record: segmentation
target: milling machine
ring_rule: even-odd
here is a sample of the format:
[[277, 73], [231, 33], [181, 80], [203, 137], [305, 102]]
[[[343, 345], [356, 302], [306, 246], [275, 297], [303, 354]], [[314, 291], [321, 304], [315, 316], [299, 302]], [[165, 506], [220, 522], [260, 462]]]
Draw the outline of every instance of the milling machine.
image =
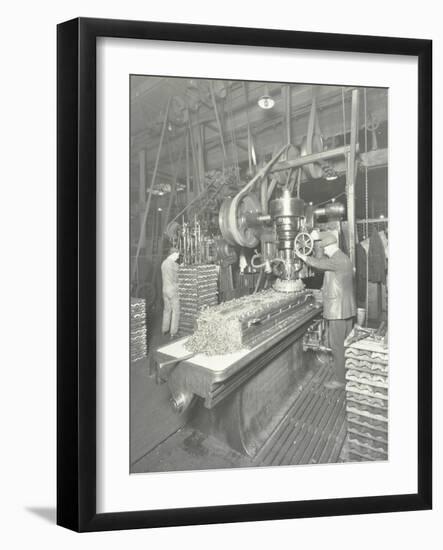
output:
[[[279, 156], [281, 151], [241, 190], [233, 197], [224, 200], [219, 211], [219, 227], [227, 249], [237, 250], [241, 247], [253, 250], [252, 267], [277, 276], [273, 288], [266, 291], [266, 306], [251, 312], [251, 296], [234, 302], [231, 307], [212, 306], [205, 318], [205, 326], [200, 326], [198, 319], [195, 333], [161, 348], [155, 354], [159, 381], [168, 382], [171, 394], [171, 405], [176, 412], [191, 411], [190, 421], [194, 427], [221, 440], [237, 451], [252, 457], [258, 453], [293, 403], [297, 388], [306, 376], [308, 368], [303, 356], [303, 338], [314, 320], [321, 318], [322, 306], [315, 293], [304, 288], [302, 278], [306, 276], [306, 267], [296, 255], [296, 250], [306, 255], [313, 253], [314, 243], [311, 233], [317, 217], [326, 214], [342, 217], [344, 209], [338, 202], [318, 210], [297, 196], [293, 196], [287, 186], [268, 188], [268, 174]], [[217, 329], [229, 323], [243, 331], [238, 348], [230, 348], [228, 353], [215, 353], [209, 349], [191, 347], [187, 341], [198, 342], [198, 334], [201, 329], [209, 346], [224, 334], [229, 338], [229, 332]], [[213, 312], [215, 321], [212, 325], [206, 322]], [[253, 299], [261, 300], [257, 293]], [[248, 341], [251, 333], [254, 339]]]

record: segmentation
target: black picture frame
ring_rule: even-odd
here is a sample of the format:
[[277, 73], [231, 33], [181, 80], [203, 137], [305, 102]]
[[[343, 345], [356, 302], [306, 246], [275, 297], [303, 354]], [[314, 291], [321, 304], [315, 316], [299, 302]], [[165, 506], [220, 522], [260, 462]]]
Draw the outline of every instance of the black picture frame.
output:
[[[57, 211], [57, 285], [57, 343], [57, 524], [78, 531], [91, 531], [328, 516], [431, 509], [432, 503], [432, 201], [432, 44], [430, 40], [226, 27], [168, 23], [80, 18], [58, 24], [57, 35], [57, 174], [58, 188]], [[188, 508], [169, 510], [143, 510], [132, 512], [96, 513], [96, 202], [96, 41], [97, 37], [106, 37], [287, 48], [416, 56], [418, 60], [418, 411], [418, 450], [417, 493], [383, 496]]]

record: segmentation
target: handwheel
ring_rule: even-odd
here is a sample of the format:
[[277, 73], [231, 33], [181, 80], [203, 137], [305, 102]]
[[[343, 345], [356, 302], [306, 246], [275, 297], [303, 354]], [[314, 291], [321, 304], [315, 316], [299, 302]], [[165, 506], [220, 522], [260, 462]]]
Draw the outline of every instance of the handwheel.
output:
[[295, 250], [299, 253], [303, 255], [308, 255], [312, 252], [314, 244], [312, 237], [306, 232], [301, 232], [295, 237], [294, 244]]

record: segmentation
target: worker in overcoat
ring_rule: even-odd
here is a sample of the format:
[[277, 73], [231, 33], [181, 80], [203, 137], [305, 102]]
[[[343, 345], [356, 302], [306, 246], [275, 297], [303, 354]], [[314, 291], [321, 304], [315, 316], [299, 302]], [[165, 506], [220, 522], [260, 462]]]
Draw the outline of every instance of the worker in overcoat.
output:
[[317, 235], [320, 239], [320, 246], [323, 250], [326, 257], [316, 258], [295, 252], [308, 266], [325, 272], [322, 290], [323, 300], [323, 317], [328, 322], [329, 344], [333, 356], [335, 372], [335, 378], [325, 384], [327, 388], [334, 389], [345, 386], [345, 370], [344, 341], [352, 329], [354, 318], [356, 314], [356, 302], [353, 281], [353, 266], [348, 256], [339, 248], [336, 236], [332, 232], [326, 231]]
[[168, 255], [161, 265], [162, 281], [162, 290], [164, 306], [162, 324], [162, 334], [170, 333], [172, 339], [178, 332], [180, 312], [178, 280], [178, 272], [179, 266], [177, 262], [179, 255], [179, 251], [175, 248], [171, 248]]

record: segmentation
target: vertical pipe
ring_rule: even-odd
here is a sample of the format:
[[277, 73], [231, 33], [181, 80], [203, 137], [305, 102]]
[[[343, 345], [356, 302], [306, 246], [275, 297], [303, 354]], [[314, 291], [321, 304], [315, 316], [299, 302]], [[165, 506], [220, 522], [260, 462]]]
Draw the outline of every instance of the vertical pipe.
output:
[[252, 140], [250, 124], [249, 111], [249, 101], [248, 96], [247, 83], [243, 81], [243, 85], [245, 100], [245, 107], [247, 123], [247, 130], [248, 152], [248, 175], [252, 175], [253, 171], [252, 170]]
[[358, 136], [359, 89], [352, 90], [351, 115], [350, 150], [348, 154], [347, 161], [346, 186], [348, 221], [349, 241], [350, 257], [352, 264], [355, 270], [355, 247], [356, 243], [355, 228], [355, 183], [357, 170], [356, 169], [356, 155]]
[[191, 201], [190, 180], [190, 171], [189, 150], [189, 130], [186, 130], [186, 185], [187, 203], [188, 205]]
[[194, 190], [197, 189], [197, 193], [200, 193], [201, 189], [201, 181], [199, 171], [199, 166], [195, 142], [194, 137], [194, 133], [193, 129], [191, 125], [189, 125], [189, 129], [191, 149], [192, 154], [193, 166], [193, 172]]
[[[146, 152], [143, 148], [139, 153], [139, 224], [141, 229], [143, 222], [143, 216], [146, 200]], [[146, 245], [146, 234], [144, 233], [141, 235], [142, 239], [141, 248], [144, 248]]]
[[203, 127], [199, 123], [196, 129], [197, 131], [197, 146], [198, 160], [199, 172], [203, 188], [204, 188], [204, 176], [205, 172], [204, 159], [204, 148], [202, 136], [202, 131]]
[[262, 214], [267, 214], [268, 212], [268, 178], [264, 177], [262, 180], [260, 188], [260, 192], [261, 204]]
[[282, 92], [284, 92], [285, 106], [285, 124], [286, 122], [285, 131], [285, 143], [289, 144], [292, 142], [291, 123], [291, 88], [288, 84], [282, 88]]
[[205, 126], [204, 124], [200, 124], [200, 132], [201, 154], [201, 158], [202, 174], [204, 175], [205, 173], [207, 160], [206, 157], [205, 141], [206, 135]]
[[171, 184], [171, 189], [165, 214], [159, 212], [160, 225], [159, 236], [159, 255], [154, 265], [153, 276], [153, 285], [156, 281], [156, 277], [159, 272], [160, 263], [162, 259], [163, 247], [164, 245], [165, 231], [168, 227], [170, 214], [173, 203], [176, 198], [177, 188], [177, 184], [180, 166], [183, 154], [186, 144], [186, 138], [185, 143], [181, 150], [178, 158], [177, 158], [175, 167], [170, 165], [174, 172], [173, 180]]
[[216, 119], [220, 137], [220, 141], [223, 154], [223, 167], [224, 165], [225, 160], [226, 162], [227, 157], [224, 140], [223, 135], [223, 130], [218, 110], [212, 81], [209, 82], [209, 87]]

